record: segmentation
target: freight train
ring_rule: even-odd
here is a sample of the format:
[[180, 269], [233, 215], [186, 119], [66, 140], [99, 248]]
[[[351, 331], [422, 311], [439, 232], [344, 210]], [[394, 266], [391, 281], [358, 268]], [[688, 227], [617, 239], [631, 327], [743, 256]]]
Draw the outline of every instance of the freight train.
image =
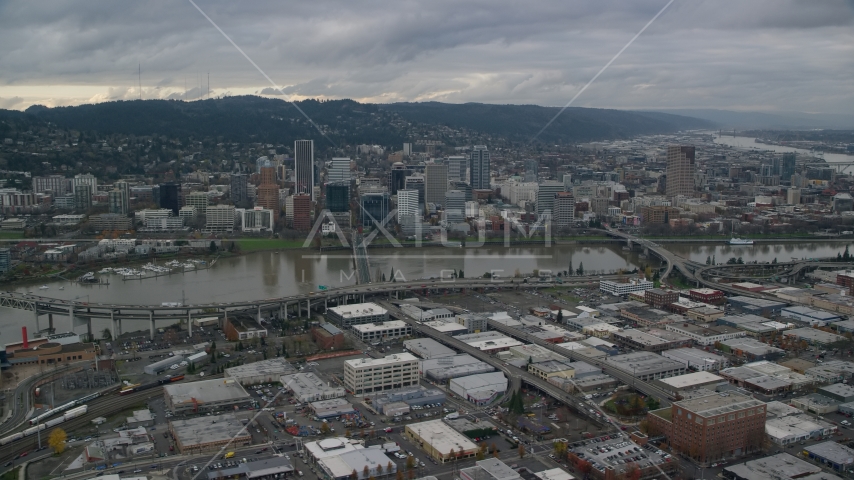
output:
[[96, 393], [90, 394], [47, 411], [29, 420], [29, 425], [36, 425], [57, 414], [84, 404], [89, 401], [99, 397], [101, 394], [97, 391]]
[[119, 391], [119, 395], [124, 395], [149, 389], [166, 384], [181, 381], [186, 377], [183, 375], [178, 375], [176, 376], [168, 377], [160, 379], [156, 381], [145, 384], [139, 384], [131, 385], [124, 387]]
[[59, 425], [74, 418], [80, 417], [88, 412], [88, 405], [83, 405], [67, 411], [63, 415], [35, 426], [9, 436], [0, 439], [0, 446], [4, 446], [8, 444], [21, 439], [25, 437], [33, 435], [40, 431]]

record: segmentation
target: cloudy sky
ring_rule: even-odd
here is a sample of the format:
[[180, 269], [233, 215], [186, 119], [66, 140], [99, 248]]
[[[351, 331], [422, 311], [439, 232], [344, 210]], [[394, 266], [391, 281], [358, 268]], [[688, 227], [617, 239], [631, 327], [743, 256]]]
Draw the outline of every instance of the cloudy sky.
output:
[[[529, 103], [552, 106], [565, 105], [668, 1], [634, 1], [388, 0], [253, 1], [197, 0], [198, 5], [292, 98], [348, 98], [372, 102], [422, 101], [508, 103]], [[762, 0], [713, 1], [677, 0], [575, 101], [574, 106], [621, 108], [712, 108], [746, 110], [852, 113], [854, 101], [854, 0]], [[210, 73], [210, 96], [275, 93], [268, 82], [187, 0], [127, 2], [94, 0], [71, 2], [41, 0], [37, 2], [0, 2], [0, 108], [22, 109], [36, 103], [54, 106], [139, 98], [137, 68], [141, 64], [142, 98], [198, 98], [207, 91], [207, 77]]]

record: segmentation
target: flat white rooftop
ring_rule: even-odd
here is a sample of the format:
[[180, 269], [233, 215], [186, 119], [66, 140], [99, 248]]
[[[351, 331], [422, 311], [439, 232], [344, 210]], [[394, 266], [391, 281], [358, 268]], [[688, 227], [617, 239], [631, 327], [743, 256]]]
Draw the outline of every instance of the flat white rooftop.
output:
[[366, 358], [347, 360], [344, 363], [357, 369], [382, 366], [412, 361], [413, 362], [418, 362], [418, 358], [411, 354], [403, 352], [405, 353], [400, 353], [386, 356], [386, 357], [376, 359], [372, 358]]
[[330, 308], [329, 310], [334, 312], [341, 317], [356, 317], [367, 316], [382, 315], [387, 313], [387, 310], [376, 304], [371, 302], [367, 303], [344, 305]]
[[352, 326], [352, 329], [362, 333], [366, 333], [390, 330], [404, 328], [408, 325], [406, 322], [399, 320], [394, 320], [378, 323], [371, 323]]
[[716, 382], [726, 382], [725, 379], [717, 375], [703, 371], [698, 372], [661, 379], [660, 381], [678, 390], [690, 388], [694, 386], [701, 386]]

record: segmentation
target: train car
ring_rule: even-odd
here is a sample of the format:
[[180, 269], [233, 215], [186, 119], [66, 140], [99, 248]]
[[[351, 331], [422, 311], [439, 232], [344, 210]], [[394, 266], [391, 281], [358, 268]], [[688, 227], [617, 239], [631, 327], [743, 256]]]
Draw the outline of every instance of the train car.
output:
[[24, 437], [23, 433], [19, 432], [12, 435], [0, 439], [0, 446], [4, 446], [15, 441], [20, 439]]
[[40, 424], [40, 425], [26, 429], [22, 432], [24, 437], [36, 434], [37, 432], [45, 429], [46, 428], [44, 424]]
[[65, 420], [69, 420], [83, 415], [88, 412], [88, 405], [83, 405], [65, 413], [64, 418]]
[[57, 425], [61, 424], [66, 421], [66, 417], [64, 415], [57, 418], [46, 421], [44, 424], [46, 428], [51, 428]]
[[76, 400], [75, 401], [75, 405], [81, 405], [89, 401], [93, 400], [97, 398], [101, 395], [99, 391], [89, 395], [87, 395]]
[[119, 395], [126, 395], [134, 392], [138, 390], [141, 385], [142, 384], [132, 384], [134, 385], [129, 385], [124, 387], [119, 391]]
[[141, 385], [134, 390], [136, 391], [141, 391], [153, 388], [162, 385], [158, 382], [157, 381], [142, 385]]
[[181, 375], [174, 376], [169, 379], [169, 382], [177, 382], [182, 380], [186, 377], [183, 374]]
[[65, 411], [75, 406], [75, 401], [73, 401], [59, 406], [37, 416], [29, 420], [30, 425], [35, 425], [43, 421], [52, 416]]

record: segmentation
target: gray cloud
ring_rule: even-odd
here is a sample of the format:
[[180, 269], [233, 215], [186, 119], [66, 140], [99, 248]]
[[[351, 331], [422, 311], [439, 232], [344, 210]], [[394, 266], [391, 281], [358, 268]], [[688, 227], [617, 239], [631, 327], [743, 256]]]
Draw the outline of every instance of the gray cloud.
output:
[[[664, 0], [577, 2], [482, 0], [461, 2], [449, 0], [388, 2], [384, 0], [308, 2], [230, 2], [211, 0], [198, 4], [292, 97], [349, 98], [381, 102], [434, 100], [452, 102], [526, 103], [563, 106], [664, 4]], [[849, 113], [854, 105], [850, 80], [854, 71], [854, 9], [853, 1], [759, 0], [747, 2], [725, 0], [720, 2], [676, 1], [575, 103], [579, 106], [626, 108], [739, 108]], [[206, 79], [210, 71], [212, 93], [279, 95], [189, 3], [160, 0], [142, 3], [99, 2], [5, 2], [0, 5], [0, 65], [0, 97], [5, 108], [24, 108], [31, 103], [66, 104], [138, 97], [137, 68], [142, 65], [143, 98], [196, 99], [207, 90]], [[74, 86], [98, 88], [95, 94], [70, 93]]]

